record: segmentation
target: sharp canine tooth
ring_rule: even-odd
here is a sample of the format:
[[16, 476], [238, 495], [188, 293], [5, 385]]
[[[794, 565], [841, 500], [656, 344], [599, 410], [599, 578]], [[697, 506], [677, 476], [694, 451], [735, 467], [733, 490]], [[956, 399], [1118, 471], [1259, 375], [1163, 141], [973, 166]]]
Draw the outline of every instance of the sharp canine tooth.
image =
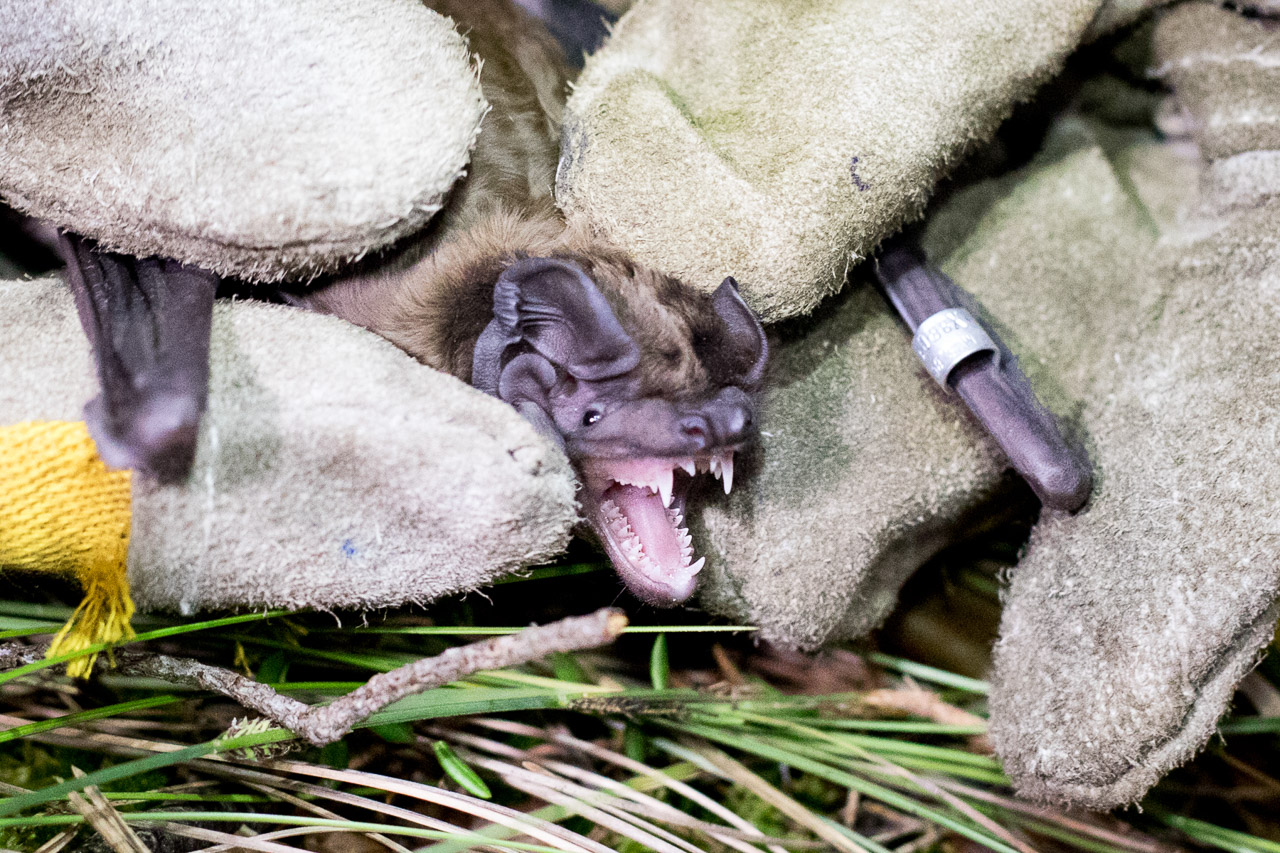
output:
[[725, 457], [721, 460], [721, 467], [723, 475], [723, 479], [724, 491], [727, 496], [730, 493], [733, 481], [733, 462], [732, 451], [726, 453]]
[[689, 565], [688, 568], [691, 574], [696, 574], [701, 571], [705, 563], [705, 557], [701, 557], [695, 562]]
[[665, 472], [659, 473], [654, 484], [658, 493], [661, 497], [664, 507], [671, 507], [673, 499], [673, 470], [667, 469]]

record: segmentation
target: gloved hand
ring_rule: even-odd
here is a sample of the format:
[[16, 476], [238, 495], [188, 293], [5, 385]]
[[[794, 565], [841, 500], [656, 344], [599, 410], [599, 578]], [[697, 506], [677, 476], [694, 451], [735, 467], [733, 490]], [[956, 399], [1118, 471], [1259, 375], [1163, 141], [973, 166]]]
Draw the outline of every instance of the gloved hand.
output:
[[[49, 513], [25, 512], [31, 501], [57, 498], [50, 488], [103, 495], [103, 511], [85, 517], [105, 518], [128, 533], [128, 585], [118, 558], [109, 584], [94, 591], [103, 562], [68, 558], [88, 543], [83, 536], [45, 530], [39, 538], [53, 546], [36, 553], [17, 547], [21, 529], [0, 524], [0, 563], [32, 570], [73, 570], [87, 592], [123, 613], [130, 590], [139, 607], [183, 612], [251, 607], [366, 609], [423, 601], [475, 588], [562, 551], [576, 520], [575, 481], [568, 460], [513, 409], [443, 373], [427, 368], [375, 335], [334, 318], [265, 303], [219, 301], [213, 315], [209, 397], [192, 472], [181, 484], [163, 486], [123, 474], [104, 481], [93, 458], [72, 458], [88, 440], [67, 444], [49, 458], [57, 481], [34, 491], [22, 486], [39, 475], [22, 444], [0, 440], [0, 453], [24, 454], [22, 459], [0, 459], [0, 475], [24, 482], [0, 482], [0, 519], [49, 519]], [[93, 367], [68, 289], [58, 279], [0, 282], [0, 427], [33, 422], [53, 437], [79, 420], [86, 388], [93, 388]], [[66, 527], [81, 524], [80, 516], [59, 511], [52, 520]], [[90, 624], [81, 633], [94, 639], [118, 639]]]
[[[994, 742], [1018, 788], [1031, 797], [1099, 808], [1135, 801], [1161, 775], [1201, 747], [1275, 626], [1280, 570], [1274, 557], [1274, 509], [1280, 502], [1272, 417], [1280, 390], [1270, 354], [1280, 329], [1280, 196], [1279, 81], [1265, 56], [1269, 24], [1206, 4], [1174, 7], [1158, 25], [1156, 63], [1193, 119], [1200, 148], [1139, 129], [1062, 116], [1032, 165], [957, 193], [932, 213], [923, 241], [935, 261], [976, 298], [1046, 403], [1093, 454], [1097, 487], [1091, 503], [1077, 516], [1045, 511], [1008, 591], [991, 699]], [[968, 129], [979, 138], [1029, 81], [1057, 66], [1050, 30], [1075, 45], [1077, 7], [1009, 10], [1024, 38], [995, 50], [961, 22], [945, 42], [900, 6], [845, 16], [857, 3], [828, 8], [823, 19], [789, 19], [766, 4], [700, 4], [697, 13], [641, 2], [587, 67], [570, 108], [571, 131], [558, 191], [562, 202], [648, 261], [696, 282], [734, 273], [748, 297], [773, 320], [806, 311], [842, 279], [844, 253], [862, 256], [920, 204]], [[739, 465], [739, 486], [729, 498], [710, 497], [694, 529], [710, 553], [701, 600], [712, 611], [759, 624], [765, 638], [804, 649], [867, 632], [887, 616], [903, 580], [929, 557], [1008, 505], [1005, 460], [913, 359], [905, 331], [874, 292], [862, 286], [820, 305], [813, 317], [780, 326], [759, 451]], [[1137, 113], [1117, 97], [1091, 107], [1112, 119]], [[938, 64], [895, 60], [896, 51], [940, 57]], [[955, 87], [933, 78], [946, 59]]]

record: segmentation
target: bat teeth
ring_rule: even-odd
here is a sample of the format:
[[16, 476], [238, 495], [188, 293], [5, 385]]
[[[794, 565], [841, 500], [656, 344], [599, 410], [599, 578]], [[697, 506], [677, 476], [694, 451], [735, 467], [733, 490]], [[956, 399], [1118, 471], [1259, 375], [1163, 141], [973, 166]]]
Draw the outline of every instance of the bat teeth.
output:
[[668, 469], [663, 472], [658, 474], [655, 483], [649, 487], [654, 488], [660, 496], [664, 507], [671, 507], [673, 499], [673, 469]]
[[601, 502], [601, 514], [609, 528], [613, 531], [619, 541], [628, 549], [640, 549], [640, 543], [629, 520], [619, 507], [612, 501], [607, 499]]
[[732, 451], [727, 451], [721, 459], [720, 465], [723, 481], [724, 492], [727, 496], [731, 492], [733, 481], [733, 458]]
[[619, 507], [612, 500], [606, 499], [601, 502], [601, 514], [605, 521], [612, 526], [624, 517]]
[[705, 557], [701, 557], [695, 562], [689, 565], [688, 568], [691, 574], [696, 575], [701, 571], [705, 564]]
[[683, 470], [690, 476], [696, 476], [697, 470], [697, 466], [693, 458], [689, 457], [678, 463], [679, 467]]

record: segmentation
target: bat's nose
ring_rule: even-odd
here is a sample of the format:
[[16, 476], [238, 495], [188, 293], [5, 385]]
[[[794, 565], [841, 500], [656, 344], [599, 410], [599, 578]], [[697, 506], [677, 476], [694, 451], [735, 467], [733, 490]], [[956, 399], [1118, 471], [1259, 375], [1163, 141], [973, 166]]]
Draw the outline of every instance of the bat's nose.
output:
[[680, 420], [679, 425], [680, 430], [684, 437], [692, 444], [695, 451], [702, 450], [706, 448], [711, 440], [711, 426], [707, 419], [700, 414], [687, 415]]

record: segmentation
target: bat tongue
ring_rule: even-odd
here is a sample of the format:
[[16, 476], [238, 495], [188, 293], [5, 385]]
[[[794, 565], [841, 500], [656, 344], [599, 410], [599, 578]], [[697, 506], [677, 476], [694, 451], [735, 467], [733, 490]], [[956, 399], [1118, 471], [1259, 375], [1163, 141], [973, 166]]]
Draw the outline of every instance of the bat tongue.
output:
[[657, 606], [671, 606], [687, 599], [694, 591], [704, 559], [694, 560], [691, 537], [684, 525], [683, 496], [691, 477], [697, 472], [697, 461], [693, 458], [591, 459], [583, 465], [585, 486], [584, 510], [599, 535], [619, 575], [635, 595]]
[[667, 508], [663, 506], [661, 497], [646, 487], [619, 484], [609, 489], [605, 496], [621, 510], [643, 550], [644, 556], [658, 567], [671, 571], [682, 569], [687, 564], [683, 557], [683, 544]]

